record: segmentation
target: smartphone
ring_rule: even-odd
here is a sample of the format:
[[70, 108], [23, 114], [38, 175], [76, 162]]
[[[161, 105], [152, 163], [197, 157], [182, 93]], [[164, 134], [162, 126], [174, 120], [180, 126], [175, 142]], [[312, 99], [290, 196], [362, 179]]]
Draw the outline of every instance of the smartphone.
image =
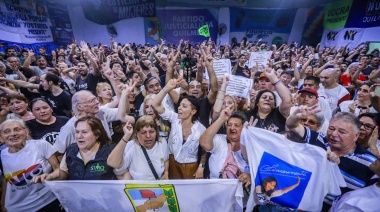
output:
[[380, 97], [380, 86], [377, 86], [375, 89], [375, 95], [378, 97]]

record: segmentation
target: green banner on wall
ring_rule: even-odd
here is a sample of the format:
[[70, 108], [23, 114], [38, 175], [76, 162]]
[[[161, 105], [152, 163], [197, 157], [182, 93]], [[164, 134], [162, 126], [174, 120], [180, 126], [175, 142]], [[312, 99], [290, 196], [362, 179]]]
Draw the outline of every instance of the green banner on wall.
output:
[[325, 6], [324, 13], [325, 11], [324, 20], [324, 27], [328, 29], [335, 29], [339, 28], [344, 27], [345, 24], [351, 9], [352, 1], [354, 0], [342, 0], [336, 2], [330, 3]]

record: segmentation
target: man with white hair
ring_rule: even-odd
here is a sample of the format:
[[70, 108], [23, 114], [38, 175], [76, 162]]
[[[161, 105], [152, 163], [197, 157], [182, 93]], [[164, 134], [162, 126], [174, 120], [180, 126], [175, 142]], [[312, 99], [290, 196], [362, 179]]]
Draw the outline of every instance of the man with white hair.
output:
[[[310, 130], [310, 129], [301, 125], [301, 120], [311, 114], [315, 113], [315, 107], [301, 106], [287, 118], [286, 125], [289, 129], [302, 137], [307, 142], [314, 142], [309, 139], [315, 139], [329, 146], [332, 152], [336, 154], [340, 159], [339, 168], [341, 173], [346, 181], [347, 187], [341, 188], [342, 194], [357, 189], [369, 186], [375, 183], [378, 177], [374, 172], [369, 169], [369, 167], [376, 159], [376, 157], [368, 151], [356, 143], [359, 136], [359, 129], [361, 124], [358, 118], [354, 114], [343, 112], [335, 114], [330, 121], [326, 136], [322, 135]], [[324, 211], [330, 207], [336, 196], [327, 195], [324, 201]], [[315, 136], [312, 134], [318, 134]]]
[[339, 75], [338, 71], [332, 68], [328, 68], [330, 69], [325, 69], [320, 75], [321, 84], [323, 85], [325, 94], [331, 110], [333, 114], [335, 113], [340, 103], [347, 100], [350, 100], [350, 94], [344, 86], [338, 84]]
[[[72, 108], [75, 115], [61, 128], [59, 136], [57, 140], [54, 144], [54, 148], [55, 147], [59, 153], [63, 154], [66, 150], [69, 145], [75, 142], [75, 122], [80, 118], [87, 116], [96, 116], [102, 123], [106, 131], [110, 139], [113, 133], [109, 122], [119, 120], [123, 122], [128, 122], [134, 125], [135, 119], [131, 116], [127, 115], [129, 112], [128, 103], [122, 105], [117, 108], [99, 107], [99, 102], [96, 96], [94, 96], [90, 91], [82, 90], [75, 93], [72, 98]], [[132, 88], [126, 88], [122, 93], [122, 95], [129, 95]]]

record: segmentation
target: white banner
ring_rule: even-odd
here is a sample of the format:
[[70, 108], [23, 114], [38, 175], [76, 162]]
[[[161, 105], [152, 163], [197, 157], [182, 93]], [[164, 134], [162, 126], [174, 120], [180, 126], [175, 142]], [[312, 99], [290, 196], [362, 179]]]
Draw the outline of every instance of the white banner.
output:
[[[231, 63], [230, 59], [214, 59], [213, 62], [213, 68], [217, 79], [218, 78], [222, 78], [226, 75], [224, 74], [231, 74]], [[205, 77], [207, 80], [207, 82], [209, 78], [208, 73], [206, 68], [205, 73]]]
[[8, 33], [2, 33], [1, 31], [13, 33], [11, 37], [5, 36], [0, 39], [16, 42], [27, 43], [31, 43], [52, 42], [53, 40], [50, 29], [51, 23], [47, 15], [47, 11], [44, 3], [41, 1], [34, 2], [30, 1], [0, 1], [0, 34], [10, 34]]
[[268, 62], [269, 63], [268, 59], [269, 60], [272, 54], [272, 51], [263, 51], [259, 52], [251, 52], [250, 58], [249, 59], [249, 63], [248, 67], [251, 68], [257, 64], [260, 66], [267, 67]]
[[178, 180], [156, 181], [63, 181], [50, 181], [45, 183], [57, 197], [66, 211], [111, 211], [115, 212], [122, 211], [166, 212], [189, 211], [242, 211], [242, 199], [243, 193], [242, 185], [238, 180], [230, 179], [224, 180], [220, 179], [210, 180]]
[[349, 43], [348, 48], [350, 49], [355, 48], [359, 43], [360, 45], [365, 29], [363, 28], [340, 28], [342, 29], [337, 29], [331, 30], [325, 29], [322, 38], [321, 43], [321, 47], [331, 47], [336, 46], [336, 49]]
[[226, 94], [229, 94], [234, 96], [238, 96], [244, 98], [248, 98], [249, 96], [249, 91], [252, 87], [253, 83], [253, 80], [248, 78], [243, 77], [234, 75], [229, 75], [230, 79], [228, 85], [226, 89]]

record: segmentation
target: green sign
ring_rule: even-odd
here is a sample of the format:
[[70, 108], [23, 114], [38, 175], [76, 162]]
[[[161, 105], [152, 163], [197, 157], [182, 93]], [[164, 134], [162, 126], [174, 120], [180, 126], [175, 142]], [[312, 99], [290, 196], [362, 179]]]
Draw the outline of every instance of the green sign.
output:
[[335, 29], [340, 28], [345, 26], [348, 15], [349, 15], [352, 3], [353, 0], [340, 0], [342, 1], [337, 1], [326, 5], [324, 11], [324, 27], [328, 29]]
[[209, 27], [207, 24], [202, 26], [198, 29], [199, 36], [200, 35], [207, 37], [210, 37]]

